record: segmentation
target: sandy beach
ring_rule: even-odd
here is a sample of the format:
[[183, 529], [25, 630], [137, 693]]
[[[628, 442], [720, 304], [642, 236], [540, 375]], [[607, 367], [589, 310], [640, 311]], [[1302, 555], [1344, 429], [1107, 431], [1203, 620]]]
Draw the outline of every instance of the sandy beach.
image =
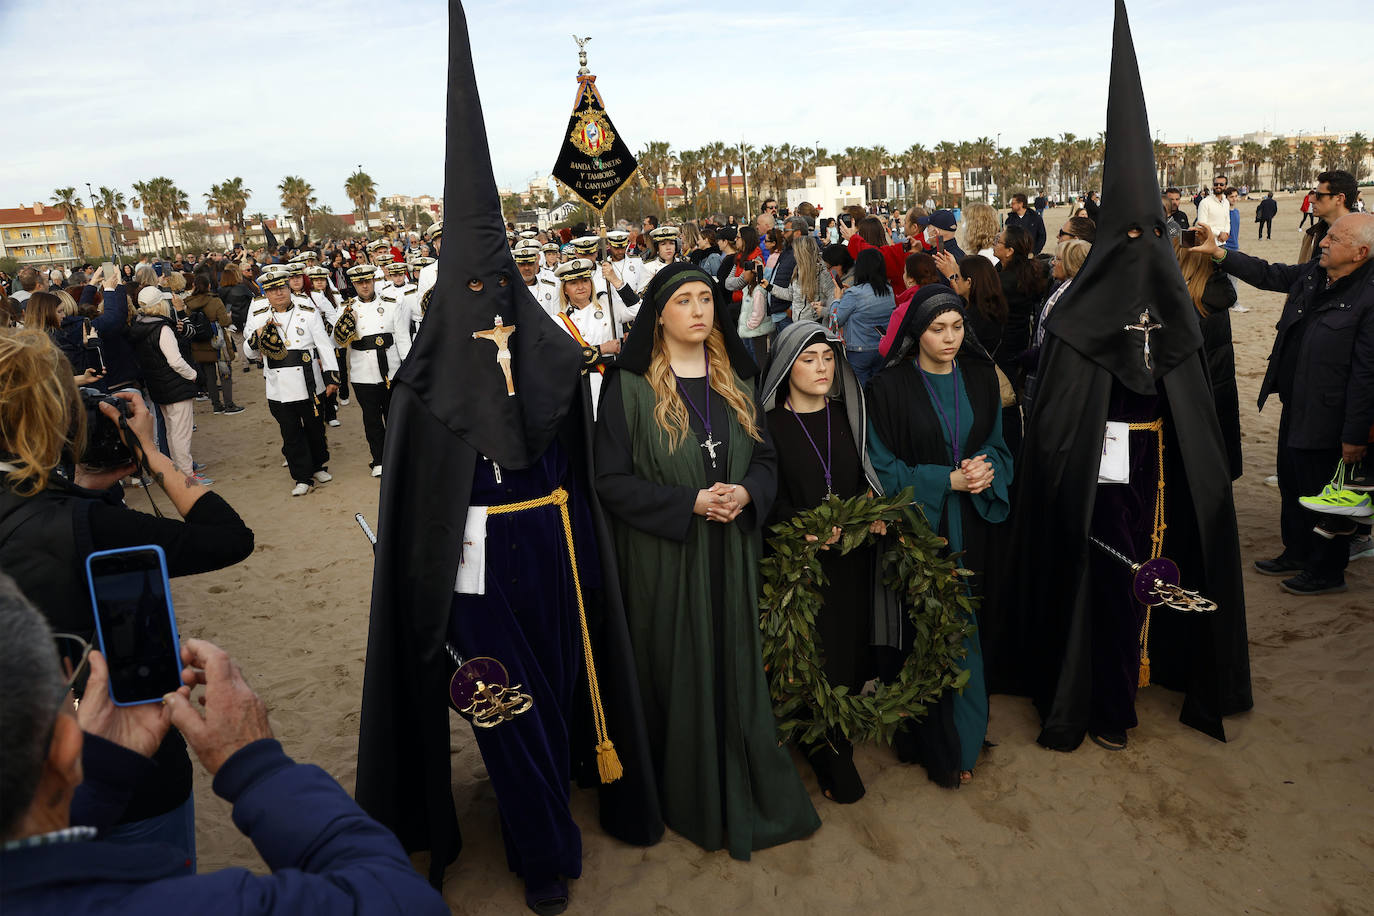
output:
[[[1284, 296], [1241, 286], [1240, 301], [1250, 312], [1233, 314], [1246, 473], [1235, 485], [1247, 600], [1255, 709], [1226, 721], [1230, 743], [1219, 743], [1177, 722], [1181, 696], [1155, 686], [1141, 691], [1138, 726], [1125, 753], [1110, 753], [1088, 742], [1072, 754], [1053, 753], [1034, 744], [1038, 721], [1028, 699], [993, 697], [988, 750], [971, 784], [956, 792], [939, 789], [884, 748], [863, 747], [855, 754], [869, 793], [858, 805], [839, 806], [821, 796], [805, 762], [797, 761], [824, 824], [811, 839], [760, 852], [748, 864], [702, 850], [671, 832], [652, 849], [628, 847], [600, 832], [592, 792], [574, 792], [574, 810], [583, 829], [584, 876], [572, 884], [572, 914], [1016, 912], [1022, 914], [1125, 912], [1155, 913], [1346, 914], [1374, 912], [1374, 732], [1369, 722], [1374, 682], [1374, 558], [1351, 564], [1346, 594], [1304, 599], [1290, 596], [1248, 564], [1278, 554], [1278, 491], [1262, 481], [1274, 472], [1277, 399], [1261, 415], [1254, 406]], [[352, 519], [358, 511], [376, 525], [378, 482], [368, 476], [366, 447], [357, 403], [340, 411], [343, 427], [329, 431], [334, 481], [294, 500], [258, 371], [246, 374], [235, 364], [235, 400], [248, 409], [237, 416], [211, 416], [209, 402], [196, 403], [195, 455], [257, 535], [254, 555], [237, 567], [173, 583], [182, 636], [209, 638], [232, 653], [270, 709], [273, 727], [289, 755], [322, 767], [352, 790], [372, 572], [371, 549]], [[455, 914], [524, 913], [521, 882], [506, 869], [494, 799], [468, 724], [452, 716], [453, 787], [465, 845], [444, 886]], [[265, 868], [196, 763], [196, 796], [200, 869]], [[1241, 202], [1242, 251], [1290, 263], [1299, 253], [1298, 197], [1280, 196], [1273, 241], [1255, 242], [1254, 199]], [[1069, 213], [1062, 206], [1045, 214], [1050, 238]], [[147, 497], [134, 492], [129, 505], [147, 511]]]

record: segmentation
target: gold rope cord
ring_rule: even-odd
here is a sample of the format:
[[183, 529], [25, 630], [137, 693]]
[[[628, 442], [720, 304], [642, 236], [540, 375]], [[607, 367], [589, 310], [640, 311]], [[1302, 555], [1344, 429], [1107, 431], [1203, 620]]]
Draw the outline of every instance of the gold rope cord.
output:
[[[1151, 548], [1150, 559], [1157, 559], [1162, 556], [1163, 538], [1166, 527], [1164, 508], [1164, 492], [1165, 488], [1163, 420], [1160, 418], [1148, 423], [1130, 423], [1127, 428], [1132, 431], [1149, 431], [1155, 434], [1158, 451], [1158, 475], [1151, 540]], [[1151, 669], [1148, 648], [1151, 609], [1151, 605], [1145, 605], [1145, 615], [1140, 635], [1140, 665], [1138, 679], [1138, 687], [1149, 687]]]
[[597, 742], [596, 751], [599, 774], [602, 783], [612, 783], [623, 776], [622, 765], [607, 732], [605, 716], [593, 656], [574, 544], [570, 513], [567, 506], [568, 492], [559, 486], [549, 496], [487, 508], [488, 514], [506, 514], [553, 505], [559, 506], [575, 588], [583, 646]]

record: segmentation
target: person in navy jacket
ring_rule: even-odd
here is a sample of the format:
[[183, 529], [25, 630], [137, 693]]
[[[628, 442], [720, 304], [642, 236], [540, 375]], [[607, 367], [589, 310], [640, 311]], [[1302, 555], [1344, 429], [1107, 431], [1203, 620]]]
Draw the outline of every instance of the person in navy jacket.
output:
[[[4, 790], [0, 798], [0, 895], [6, 914], [110, 912], [148, 914], [366, 913], [447, 914], [445, 902], [412, 867], [396, 836], [363, 812], [335, 780], [319, 768], [293, 762], [273, 737], [265, 707], [225, 652], [209, 642], [190, 638], [181, 645], [187, 685], [205, 685], [204, 716], [191, 704], [189, 686], [166, 696], [162, 704], [114, 707], [107, 691], [108, 671], [99, 651], [89, 654], [90, 674], [79, 710], [73, 711], [49, 626], [8, 577], [0, 575], [0, 689], [6, 708], [0, 719], [0, 767]], [[201, 875], [190, 874], [184, 854], [165, 844], [103, 843], [100, 831], [116, 821], [167, 729], [175, 724], [213, 778], [214, 791], [233, 805], [233, 823], [250, 838], [272, 872], [264, 876], [236, 867]]]

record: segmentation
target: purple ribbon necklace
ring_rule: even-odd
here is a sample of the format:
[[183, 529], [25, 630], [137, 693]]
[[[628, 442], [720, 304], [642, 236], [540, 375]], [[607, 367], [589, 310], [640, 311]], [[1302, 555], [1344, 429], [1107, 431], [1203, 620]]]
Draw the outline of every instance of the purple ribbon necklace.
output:
[[956, 361], [951, 366], [954, 388], [954, 423], [950, 425], [949, 418], [939, 400], [928, 377], [929, 373], [917, 365], [931, 401], [940, 415], [941, 420], [950, 437], [950, 450], [952, 454], [955, 469], [960, 466], [961, 456], [959, 378]]
[[835, 496], [832, 485], [832, 430], [829, 398], [825, 398], [825, 404], [827, 435], [827, 447], [825, 457], [822, 458], [819, 448], [806, 426], [788, 398], [787, 407], [801, 427], [821, 466], [826, 484], [826, 500]]
[[710, 413], [710, 362], [709, 353], [703, 343], [703, 350], [705, 355], [706, 377], [706, 407], [704, 415], [687, 392], [681, 381], [672, 370], [675, 382], [680, 394], [692, 410], [702, 422], [706, 435], [705, 440], [699, 444], [705, 449], [711, 461], [712, 468], [717, 468], [717, 448], [724, 444], [718, 441], [713, 441]]

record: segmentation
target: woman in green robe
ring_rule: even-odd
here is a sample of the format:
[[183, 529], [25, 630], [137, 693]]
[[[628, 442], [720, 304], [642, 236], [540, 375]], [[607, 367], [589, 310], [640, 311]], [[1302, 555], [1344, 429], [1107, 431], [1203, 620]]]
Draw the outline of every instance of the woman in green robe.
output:
[[734, 858], [749, 859], [751, 851], [808, 836], [820, 821], [786, 750], [780, 747], [761, 660], [758, 597], [761, 527], [776, 491], [776, 459], [754, 398], [755, 367], [730, 322], [719, 321], [712, 279], [690, 263], [675, 263], [658, 272], [646, 290], [643, 307], [602, 393], [596, 440], [597, 491], [612, 517], [624, 599], [666, 823], [707, 850], [726, 848]]
[[[923, 288], [912, 299], [883, 370], [869, 383], [870, 459], [885, 492], [896, 493], [910, 486], [931, 527], [949, 540], [950, 553], [965, 552], [960, 565], [973, 571], [970, 587], [981, 599], [996, 594], [995, 542], [1010, 511], [1008, 490], [1012, 477], [1012, 457], [1002, 438], [999, 387], [992, 361], [972, 334], [965, 334], [964, 302], [946, 287], [933, 285]], [[918, 754], [934, 781], [950, 787], [969, 781], [987, 732], [988, 706], [978, 620], [969, 615], [975, 630], [965, 639], [962, 666], [971, 672], [966, 687], [938, 703], [924, 722], [916, 726]], [[984, 604], [984, 612], [995, 618], [997, 608]]]

